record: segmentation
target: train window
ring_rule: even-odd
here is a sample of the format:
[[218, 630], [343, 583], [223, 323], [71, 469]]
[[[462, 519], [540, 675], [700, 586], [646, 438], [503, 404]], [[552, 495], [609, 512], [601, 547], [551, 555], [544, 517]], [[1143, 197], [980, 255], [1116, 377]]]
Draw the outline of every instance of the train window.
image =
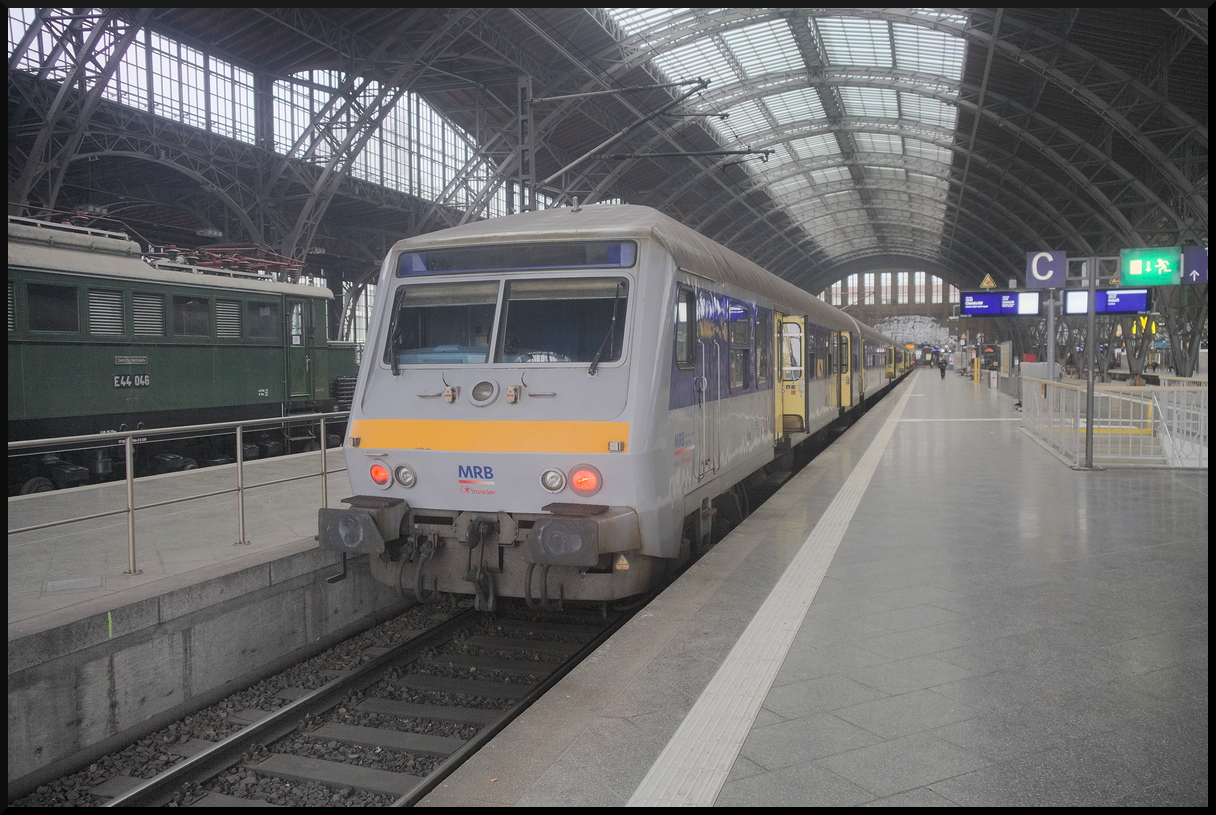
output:
[[758, 386], [763, 386], [767, 384], [769, 379], [770, 351], [772, 340], [771, 313], [762, 310], [757, 317], [757, 356], [756, 379]]
[[621, 359], [624, 346], [624, 330], [630, 285], [625, 278], [569, 278], [560, 279], [511, 281], [507, 285], [502, 329], [497, 361], [535, 363], [555, 362], [606, 363]]
[[796, 381], [802, 377], [803, 371], [803, 345], [802, 328], [798, 323], [782, 323], [782, 337], [781, 360], [782, 369], [781, 380], [786, 381]]
[[676, 305], [675, 320], [675, 353], [677, 368], [686, 370], [693, 369], [695, 362], [695, 355], [697, 338], [696, 333], [696, 309], [695, 292], [690, 289], [681, 288], [678, 292]]
[[33, 331], [64, 332], [80, 332], [80, 324], [78, 291], [75, 287], [30, 283], [27, 287], [29, 322], [29, 328]]
[[406, 284], [397, 289], [392, 316], [389, 347], [385, 351], [384, 362], [399, 364], [429, 364], [484, 363], [488, 358], [490, 333], [498, 297], [499, 285], [497, 281]]
[[253, 338], [274, 338], [279, 336], [279, 309], [277, 303], [255, 302], [247, 302], [246, 307], [246, 326], [247, 336]]
[[210, 306], [208, 298], [192, 296], [173, 296], [173, 307], [174, 334], [178, 336], [208, 336], [210, 332]]
[[133, 292], [133, 313], [134, 333], [138, 336], [164, 336], [166, 327], [164, 296], [143, 292]]
[[817, 348], [819, 340], [817, 331], [813, 325], [807, 325], [806, 349], [807, 361], [806, 360], [807, 379], [814, 379], [823, 375], [823, 372], [817, 367], [823, 363], [817, 353]]
[[220, 338], [234, 338], [238, 339], [242, 336], [241, 325], [241, 305], [238, 301], [216, 300], [216, 336]]
[[302, 302], [290, 302], [289, 329], [289, 341], [292, 346], [304, 346], [304, 307]]
[[745, 389], [749, 386], [749, 367], [751, 352], [751, 310], [747, 305], [731, 302], [729, 308], [729, 317], [727, 327], [728, 338], [730, 343], [730, 387], [731, 391]]
[[95, 335], [122, 335], [124, 331], [124, 312], [122, 291], [108, 291], [88, 290], [88, 313], [89, 333]]

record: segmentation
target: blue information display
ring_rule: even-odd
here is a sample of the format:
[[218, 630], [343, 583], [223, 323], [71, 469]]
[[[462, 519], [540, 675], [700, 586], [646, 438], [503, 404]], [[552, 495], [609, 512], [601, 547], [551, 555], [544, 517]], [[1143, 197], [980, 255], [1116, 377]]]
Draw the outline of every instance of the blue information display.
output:
[[961, 292], [960, 316], [1038, 316], [1041, 312], [1041, 291], [1020, 292]]
[[[1126, 314], [1147, 312], [1151, 310], [1151, 294], [1149, 288], [1130, 288], [1126, 289], [1104, 289], [1096, 291], [1095, 314]], [[1088, 313], [1088, 290], [1066, 290], [1064, 300], [1064, 315], [1084, 315]]]

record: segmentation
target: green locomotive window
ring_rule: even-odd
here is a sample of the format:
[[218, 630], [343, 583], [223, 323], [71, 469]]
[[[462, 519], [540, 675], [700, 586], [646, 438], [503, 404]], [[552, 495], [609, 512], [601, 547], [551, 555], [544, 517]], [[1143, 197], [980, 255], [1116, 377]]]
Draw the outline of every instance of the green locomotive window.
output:
[[279, 336], [279, 312], [277, 303], [249, 302], [246, 306], [246, 320], [247, 336], [253, 338], [273, 338]]
[[62, 332], [80, 332], [80, 319], [78, 297], [78, 290], [74, 287], [29, 283], [27, 289], [30, 331]]
[[210, 310], [208, 298], [200, 297], [173, 296], [173, 307], [174, 334], [178, 336], [210, 336]]

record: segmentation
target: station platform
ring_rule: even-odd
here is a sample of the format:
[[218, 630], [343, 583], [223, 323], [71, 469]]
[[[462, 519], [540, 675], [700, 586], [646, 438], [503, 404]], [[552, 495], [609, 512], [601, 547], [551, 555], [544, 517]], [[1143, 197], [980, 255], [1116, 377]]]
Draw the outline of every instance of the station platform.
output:
[[[136, 511], [136, 574], [129, 574], [126, 516], [119, 515], [8, 536], [8, 617], [10, 639], [201, 582], [211, 577], [316, 548], [317, 511], [321, 498], [319, 477], [250, 489], [245, 500], [245, 543], [237, 545], [238, 527], [235, 495], [222, 495]], [[68, 490], [13, 497], [8, 500], [9, 530], [125, 508], [125, 482], [113, 482]], [[135, 483], [136, 507], [235, 487], [235, 464], [137, 479]], [[245, 464], [245, 483], [258, 484], [320, 470], [319, 453], [251, 460]], [[327, 450], [329, 505], [337, 507], [350, 490], [341, 449]]]
[[1021, 430], [1014, 399], [951, 373], [917, 370], [580, 666], [421, 802], [427, 806], [824, 805], [1020, 806], [1208, 804], [1208, 471], [1157, 469], [1073, 470]]
[[[240, 546], [235, 495], [219, 495], [135, 511], [136, 574], [129, 574], [126, 514], [12, 534], [8, 537], [8, 776], [10, 800], [65, 772], [132, 741], [285, 665], [342, 639], [404, 608], [396, 591], [373, 581], [365, 559], [351, 559], [347, 579], [330, 584], [328, 578], [341, 572], [339, 557], [316, 546], [317, 508], [321, 505], [320, 452], [248, 461], [243, 475], [248, 489], [244, 503], [245, 541]], [[126, 483], [111, 483], [8, 499], [8, 530], [126, 508]], [[235, 487], [235, 464], [138, 479], [135, 484], [136, 508]], [[330, 506], [349, 495], [349, 484], [339, 449], [326, 452]], [[284, 483], [267, 484], [310, 472], [318, 476]]]

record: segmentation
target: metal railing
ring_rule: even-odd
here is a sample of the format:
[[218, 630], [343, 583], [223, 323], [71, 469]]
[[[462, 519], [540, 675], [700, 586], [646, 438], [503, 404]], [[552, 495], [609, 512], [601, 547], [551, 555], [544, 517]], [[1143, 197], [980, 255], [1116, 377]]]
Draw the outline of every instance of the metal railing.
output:
[[[57, 450], [122, 446], [125, 460], [126, 508], [118, 509], [10, 529], [9, 536], [27, 532], [124, 514], [127, 518], [129, 574], [140, 574], [136, 562], [135, 512], [199, 499], [232, 494], [236, 495], [238, 545], [247, 544], [245, 533], [245, 492], [250, 489], [320, 477], [320, 507], [328, 506], [328, 474], [346, 471], [343, 466], [329, 471], [326, 453], [326, 421], [346, 420], [349, 413], [345, 411], [320, 414], [302, 414], [268, 419], [141, 430], [116, 433], [104, 433], [17, 442], [9, 442], [9, 458], [23, 450]], [[235, 487], [180, 497], [136, 506], [134, 499], [134, 446], [155, 437], [198, 437], [224, 435], [235, 432]], [[245, 484], [244, 432], [248, 429], [268, 427], [286, 428], [317, 423], [320, 427], [320, 469], [314, 472], [250, 484]]]
[[[1207, 387], [1137, 387], [1114, 384], [1095, 385], [1093, 428], [1093, 460], [1106, 465], [1189, 467], [1207, 468], [1208, 464]], [[1086, 386], [1082, 383], [1060, 382], [1022, 377], [1023, 426], [1078, 467], [1085, 455], [1086, 433], [1091, 420], [1086, 415]]]

